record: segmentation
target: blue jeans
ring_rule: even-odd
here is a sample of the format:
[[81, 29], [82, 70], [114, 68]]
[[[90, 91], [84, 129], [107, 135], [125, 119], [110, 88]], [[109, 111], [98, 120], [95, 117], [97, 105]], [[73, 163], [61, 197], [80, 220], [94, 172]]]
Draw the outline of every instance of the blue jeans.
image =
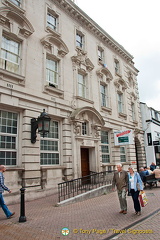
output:
[[132, 189], [130, 190], [134, 205], [134, 208], [136, 212], [140, 212], [141, 210], [140, 204], [139, 201], [139, 191], [134, 191], [136, 190]]
[[8, 217], [12, 214], [9, 210], [4, 201], [4, 199], [2, 193], [0, 193], [0, 205], [2, 208], [6, 216], [7, 217]]

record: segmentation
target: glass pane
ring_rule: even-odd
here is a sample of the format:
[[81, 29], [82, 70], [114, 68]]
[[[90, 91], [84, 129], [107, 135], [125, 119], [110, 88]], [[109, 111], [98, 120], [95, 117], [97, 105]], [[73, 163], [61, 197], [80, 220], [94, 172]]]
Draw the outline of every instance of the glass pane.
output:
[[123, 154], [125, 153], [125, 148], [124, 147], [120, 147], [120, 153]]
[[109, 143], [108, 140], [108, 132], [104, 131], [102, 131], [101, 134], [101, 143], [105, 143], [108, 144]]
[[102, 155], [102, 162], [105, 163], [109, 163], [110, 161], [110, 159], [109, 155]]
[[109, 153], [109, 147], [107, 146], [103, 146], [102, 144], [101, 149], [101, 151], [104, 153]]

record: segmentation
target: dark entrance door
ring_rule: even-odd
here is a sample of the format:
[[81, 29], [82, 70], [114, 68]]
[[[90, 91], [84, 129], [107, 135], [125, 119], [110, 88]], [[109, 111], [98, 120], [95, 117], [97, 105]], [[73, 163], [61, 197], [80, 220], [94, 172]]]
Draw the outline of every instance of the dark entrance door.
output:
[[83, 184], [88, 183], [90, 182], [90, 178], [87, 177], [86, 179], [85, 176], [88, 176], [90, 174], [89, 159], [89, 149], [87, 148], [81, 148], [81, 167], [82, 177], [84, 177]]

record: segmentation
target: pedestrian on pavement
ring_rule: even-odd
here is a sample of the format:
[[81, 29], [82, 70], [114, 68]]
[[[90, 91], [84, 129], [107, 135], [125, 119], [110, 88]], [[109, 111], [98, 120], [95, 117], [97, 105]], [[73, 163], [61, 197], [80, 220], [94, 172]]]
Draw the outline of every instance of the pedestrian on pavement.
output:
[[112, 183], [113, 189], [114, 191], [116, 185], [119, 200], [120, 204], [121, 211], [119, 213], [127, 214], [127, 206], [126, 195], [128, 188], [128, 174], [126, 170], [125, 172], [122, 168], [122, 164], [120, 163], [115, 166], [117, 166], [117, 170], [114, 174]]
[[156, 165], [153, 161], [150, 166], [150, 170], [153, 171], [156, 169]]
[[148, 170], [149, 175], [153, 174], [153, 171], [150, 170], [150, 167], [147, 167], [147, 172]]
[[149, 175], [149, 172], [144, 170], [143, 166], [142, 168], [141, 166], [139, 174], [143, 183], [144, 183], [144, 186], [146, 186], [146, 176]]
[[149, 172], [146, 165], [144, 168], [144, 171], [147, 176], [148, 174], [149, 176]]
[[128, 190], [131, 194], [133, 200], [135, 212], [138, 216], [141, 215], [141, 210], [140, 203], [138, 197], [139, 199], [139, 192], [142, 191], [143, 191], [143, 183], [140, 176], [138, 172], [135, 172], [133, 167], [130, 166], [128, 169], [129, 171], [128, 175], [129, 177], [129, 188]]
[[10, 212], [10, 211], [4, 201], [3, 195], [1, 194], [5, 191], [4, 190], [9, 192], [10, 194], [11, 192], [11, 190], [7, 188], [4, 184], [4, 178], [3, 174], [6, 170], [6, 167], [4, 165], [0, 165], [0, 205], [2, 208], [7, 218], [11, 218], [15, 213], [16, 212]]
[[154, 169], [153, 174], [155, 174], [155, 178], [159, 180], [160, 180], [160, 170], [158, 165], [155, 170]]

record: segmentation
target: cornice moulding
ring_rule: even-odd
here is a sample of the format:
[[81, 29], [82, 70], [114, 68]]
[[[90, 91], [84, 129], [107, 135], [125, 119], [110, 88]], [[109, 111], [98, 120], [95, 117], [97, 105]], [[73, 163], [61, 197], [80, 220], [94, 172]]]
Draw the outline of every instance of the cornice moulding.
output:
[[129, 53], [117, 42], [103, 29], [93, 20], [82, 10], [75, 4], [70, 0], [55, 0], [54, 3], [55, 3], [66, 12], [79, 22], [80, 22], [91, 31], [104, 41], [112, 48], [117, 52], [124, 58], [132, 65], [134, 65], [133, 61], [132, 63], [133, 56]]

